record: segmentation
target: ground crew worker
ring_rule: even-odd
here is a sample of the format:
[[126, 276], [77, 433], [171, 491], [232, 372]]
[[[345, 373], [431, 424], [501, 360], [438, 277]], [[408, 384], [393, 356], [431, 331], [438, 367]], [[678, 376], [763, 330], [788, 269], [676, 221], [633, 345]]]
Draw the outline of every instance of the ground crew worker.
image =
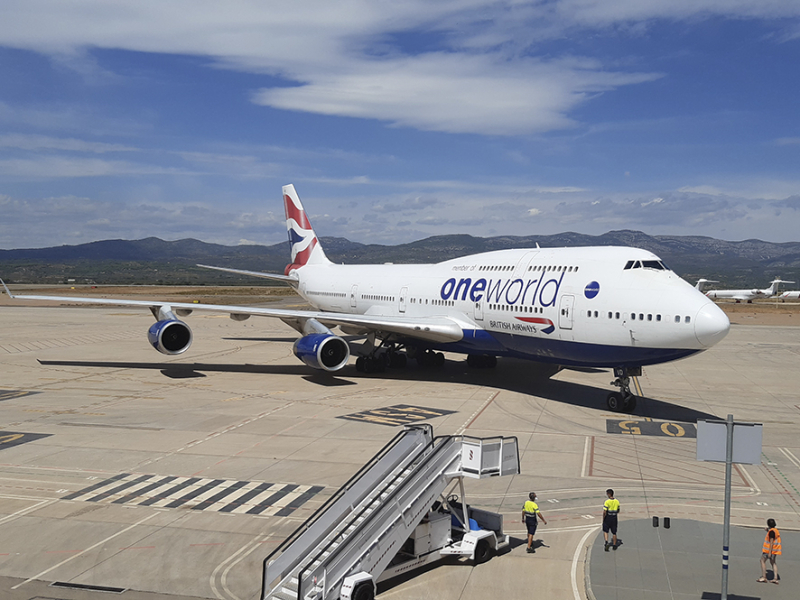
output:
[[769, 559], [773, 572], [772, 583], [779, 584], [778, 577], [778, 570], [776, 562], [777, 556], [781, 555], [781, 542], [780, 533], [776, 526], [776, 521], [771, 518], [767, 520], [766, 534], [762, 549], [761, 564], [762, 576], [756, 581], [761, 582], [767, 582], [766, 563]]
[[534, 492], [529, 492], [529, 500], [524, 503], [522, 514], [522, 521], [526, 524], [528, 533], [526, 553], [535, 553], [533, 546], [533, 539], [538, 525], [537, 516], [546, 526], [547, 522], [540, 511], [538, 506], [535, 501], [537, 496]]
[[613, 549], [616, 550], [618, 546], [617, 541], [617, 535], [618, 515], [620, 511], [620, 502], [614, 498], [614, 490], [609, 488], [606, 492], [608, 498], [604, 504], [602, 527], [605, 541], [604, 550], [608, 552], [609, 546], [608, 535], [609, 531], [612, 533]]

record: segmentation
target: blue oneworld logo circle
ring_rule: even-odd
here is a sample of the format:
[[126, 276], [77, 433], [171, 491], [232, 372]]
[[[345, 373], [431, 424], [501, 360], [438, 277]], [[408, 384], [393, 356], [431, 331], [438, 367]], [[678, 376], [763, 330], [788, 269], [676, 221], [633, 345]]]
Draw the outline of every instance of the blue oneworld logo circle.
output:
[[597, 296], [599, 292], [600, 288], [599, 283], [595, 281], [588, 283], [585, 288], [584, 293], [587, 299], [591, 299]]

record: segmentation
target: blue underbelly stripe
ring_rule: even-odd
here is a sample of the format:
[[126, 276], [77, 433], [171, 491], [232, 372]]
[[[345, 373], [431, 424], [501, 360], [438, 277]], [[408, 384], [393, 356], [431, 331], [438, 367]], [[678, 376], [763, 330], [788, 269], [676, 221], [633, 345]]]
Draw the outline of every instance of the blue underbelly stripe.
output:
[[701, 351], [696, 349], [631, 347], [586, 343], [516, 335], [490, 331], [479, 330], [464, 330], [464, 338], [459, 342], [443, 344], [432, 344], [428, 347], [444, 351], [478, 354], [486, 354], [532, 360], [568, 366], [620, 367], [627, 366], [642, 366], [662, 363], [686, 357]]

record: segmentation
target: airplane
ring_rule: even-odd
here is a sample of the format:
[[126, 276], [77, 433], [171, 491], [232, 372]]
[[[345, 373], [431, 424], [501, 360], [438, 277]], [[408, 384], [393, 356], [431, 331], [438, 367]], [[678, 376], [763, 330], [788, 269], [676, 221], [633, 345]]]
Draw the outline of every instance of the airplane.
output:
[[754, 298], [766, 298], [774, 296], [777, 292], [780, 283], [795, 283], [792, 281], [786, 281], [778, 278], [773, 280], [768, 288], [762, 289], [719, 290], [709, 290], [704, 294], [708, 297], [714, 299], [734, 299], [738, 303], [744, 300], [750, 304]]
[[718, 283], [718, 281], [701, 278], [700, 280], [699, 278], [694, 288], [701, 292], [703, 291], [703, 287], [707, 284], [712, 283]]
[[731, 324], [722, 310], [648, 251], [630, 247], [527, 248], [487, 252], [429, 264], [338, 265], [329, 261], [292, 184], [282, 188], [292, 259], [281, 275], [206, 265], [198, 266], [289, 283], [315, 310], [298, 310], [141, 300], [24, 295], [15, 296], [3, 285], [10, 297], [60, 302], [149, 307], [156, 321], [148, 330], [148, 342], [163, 355], [178, 355], [187, 351], [194, 340], [190, 327], [180, 319], [198, 310], [227, 313], [237, 322], [256, 316], [279, 318], [301, 334], [292, 347], [295, 356], [311, 368], [331, 372], [345, 368], [352, 354], [348, 341], [331, 330], [337, 326], [344, 335], [367, 337], [355, 362], [357, 371], [371, 373], [405, 366], [410, 358], [425, 368], [444, 365], [444, 352], [466, 354], [470, 368], [492, 368], [501, 356], [549, 363], [562, 368], [613, 368], [619, 392], [608, 393], [607, 407], [614, 412], [634, 412], [637, 397], [631, 392], [631, 378], [641, 375], [642, 367], [680, 359], [711, 348], [726, 336]]
[[783, 291], [785, 292], [781, 293], [779, 297], [783, 300], [790, 299], [800, 299], [800, 291]]

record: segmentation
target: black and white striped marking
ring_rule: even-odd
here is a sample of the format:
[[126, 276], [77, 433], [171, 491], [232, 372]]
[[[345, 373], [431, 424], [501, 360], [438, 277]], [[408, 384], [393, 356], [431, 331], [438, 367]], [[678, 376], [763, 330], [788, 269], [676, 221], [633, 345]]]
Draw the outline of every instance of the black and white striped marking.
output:
[[288, 516], [321, 491], [325, 487], [293, 484], [242, 481], [196, 477], [183, 477], [156, 475], [140, 475], [123, 473], [62, 497], [62, 500], [74, 500], [112, 504], [130, 504], [163, 508], [175, 508], [280, 517]]

